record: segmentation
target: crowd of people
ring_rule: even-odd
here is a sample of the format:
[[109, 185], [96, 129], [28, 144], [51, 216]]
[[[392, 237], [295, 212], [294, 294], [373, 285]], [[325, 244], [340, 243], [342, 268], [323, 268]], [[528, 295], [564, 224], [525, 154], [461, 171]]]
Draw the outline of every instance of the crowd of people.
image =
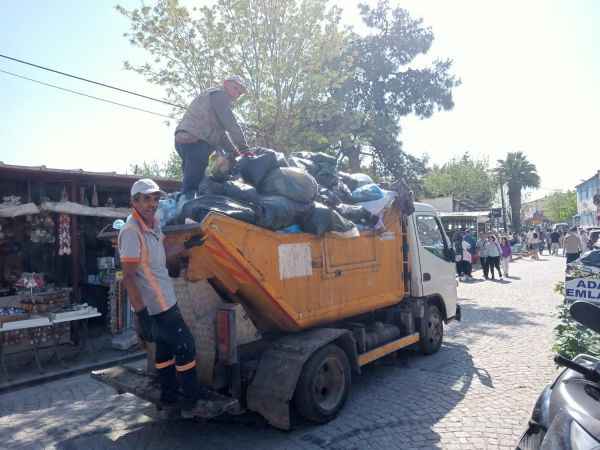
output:
[[558, 228], [553, 230], [538, 227], [508, 236], [492, 233], [480, 233], [478, 238], [471, 229], [463, 229], [455, 231], [452, 238], [455, 255], [457, 275], [460, 281], [473, 281], [473, 265], [479, 263], [483, 272], [484, 279], [501, 280], [505, 277], [509, 277], [510, 265], [513, 258], [513, 252], [528, 257], [537, 261], [546, 249], [549, 255], [559, 256], [560, 250], [568, 263], [574, 261], [585, 251], [592, 248], [595, 243], [591, 241], [586, 230], [582, 228], [574, 227], [567, 230]]

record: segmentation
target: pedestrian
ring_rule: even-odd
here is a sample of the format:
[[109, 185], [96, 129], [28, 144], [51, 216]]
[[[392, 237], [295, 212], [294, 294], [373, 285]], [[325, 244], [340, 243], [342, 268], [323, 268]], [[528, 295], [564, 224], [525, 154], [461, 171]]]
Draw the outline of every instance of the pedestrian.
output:
[[589, 238], [587, 232], [584, 228], [580, 227], [579, 235], [580, 237], [582, 247], [582, 251], [586, 251], [590, 248], [589, 243]]
[[[134, 183], [131, 189], [131, 197], [132, 213], [119, 233], [118, 246], [123, 273], [123, 285], [127, 288], [128, 297], [138, 319], [141, 336], [143, 340], [156, 343], [155, 364], [161, 389], [161, 403], [168, 408], [176, 408], [181, 406], [183, 417], [191, 417], [202, 392], [196, 373], [196, 356], [194, 339], [181, 315], [176, 300], [175, 291], [166, 266], [167, 260], [202, 242], [198, 236], [183, 243], [164, 248], [164, 238], [156, 212], [160, 198], [164, 193], [152, 179], [140, 179]], [[183, 395], [183, 403], [178, 405], [178, 394], [180, 384]]]
[[462, 271], [464, 275], [463, 281], [472, 281], [472, 253], [471, 243], [470, 243], [467, 235], [465, 234], [463, 238], [462, 245]]
[[557, 254], [558, 256], [558, 252], [560, 245], [560, 233], [556, 230], [555, 230], [550, 233], [551, 250], [551, 254], [556, 256]]
[[567, 264], [578, 259], [583, 249], [582, 243], [576, 227], [572, 227], [569, 231], [565, 237], [564, 242], [564, 251], [566, 258]]
[[480, 261], [481, 265], [485, 280], [489, 278], [489, 268], [488, 257], [486, 247], [487, 239], [487, 235], [481, 233], [481, 237], [477, 243], [478, 253], [479, 251]]
[[186, 199], [193, 199], [203, 178], [210, 156], [216, 149], [224, 149], [232, 159], [238, 151], [243, 153], [248, 151], [248, 146], [243, 132], [232, 111], [232, 102], [247, 92], [245, 82], [238, 76], [233, 76], [224, 80], [222, 88], [209, 88], [196, 97], [191, 103], [180, 122], [175, 131], [175, 148], [182, 160], [183, 181], [182, 186], [182, 193]]
[[530, 243], [529, 248], [530, 246], [530, 254], [531, 258], [535, 260], [539, 260], [539, 255], [538, 255], [540, 239], [539, 238], [537, 232], [534, 231], [531, 236]]
[[500, 246], [501, 250], [501, 258], [502, 268], [505, 277], [509, 278], [509, 265], [512, 259], [512, 249], [510, 243], [506, 237], [502, 237]]
[[462, 254], [463, 252], [462, 244], [463, 238], [463, 232], [459, 229], [453, 233], [452, 239], [455, 256], [456, 270], [458, 278], [461, 280], [464, 274], [462, 259], [463, 260]]
[[500, 267], [500, 258], [502, 253], [499, 245], [494, 235], [490, 235], [486, 244], [486, 250], [491, 278], [493, 280], [495, 279], [494, 268], [497, 270], [500, 279], [502, 279], [502, 273]]

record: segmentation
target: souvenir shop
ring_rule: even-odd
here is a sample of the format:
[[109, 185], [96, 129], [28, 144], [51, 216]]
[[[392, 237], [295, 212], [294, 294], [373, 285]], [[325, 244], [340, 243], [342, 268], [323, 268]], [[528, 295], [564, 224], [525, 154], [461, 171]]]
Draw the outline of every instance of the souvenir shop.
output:
[[[117, 336], [132, 327], [132, 317], [125, 293], [119, 278], [118, 256], [112, 241], [97, 237], [111, 229], [114, 221], [126, 218], [129, 213], [129, 188], [138, 177], [134, 176], [22, 166], [0, 164], [0, 358], [3, 367], [5, 355], [31, 344], [36, 347], [73, 341], [73, 321], [83, 317], [91, 335], [107, 334]], [[157, 180], [163, 189], [170, 191], [177, 190], [179, 183], [173, 180]]]

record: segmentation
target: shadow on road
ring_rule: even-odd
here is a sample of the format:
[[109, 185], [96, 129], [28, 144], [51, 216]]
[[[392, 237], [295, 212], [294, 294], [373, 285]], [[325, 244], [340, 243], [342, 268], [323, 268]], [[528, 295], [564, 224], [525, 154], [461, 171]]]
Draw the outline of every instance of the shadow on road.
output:
[[160, 449], [168, 448], [173, 450], [198, 448], [209, 449], [281, 449], [312, 448], [322, 450], [361, 450], [365, 448], [380, 448], [411, 449], [418, 447], [441, 448], [440, 437], [433, 429], [436, 423], [449, 413], [466, 395], [475, 377], [485, 386], [494, 387], [489, 373], [485, 370], [474, 366], [472, 357], [465, 345], [449, 343], [443, 346], [437, 354], [426, 357], [413, 350], [402, 351], [364, 369], [362, 375], [354, 378], [350, 398], [337, 419], [321, 426], [298, 421], [291, 432], [280, 431], [271, 427], [261, 418], [253, 414], [203, 423], [153, 420], [145, 424], [133, 424], [126, 429], [106, 431], [106, 421], [98, 425], [98, 431], [64, 440], [56, 446], [61, 450], [83, 449]]

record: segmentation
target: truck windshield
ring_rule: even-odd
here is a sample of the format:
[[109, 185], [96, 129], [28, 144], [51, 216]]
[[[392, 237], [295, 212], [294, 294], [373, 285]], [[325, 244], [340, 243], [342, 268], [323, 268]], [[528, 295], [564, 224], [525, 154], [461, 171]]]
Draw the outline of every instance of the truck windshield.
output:
[[416, 223], [419, 240], [422, 246], [435, 255], [443, 259], [444, 257], [445, 241], [438, 222], [434, 216], [430, 215], [416, 215]]

